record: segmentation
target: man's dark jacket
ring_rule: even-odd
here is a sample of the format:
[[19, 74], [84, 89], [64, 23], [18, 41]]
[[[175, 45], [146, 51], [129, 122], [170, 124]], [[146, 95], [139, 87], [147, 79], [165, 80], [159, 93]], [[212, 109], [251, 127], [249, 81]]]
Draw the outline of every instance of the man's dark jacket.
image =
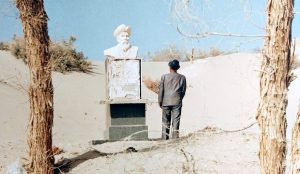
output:
[[175, 72], [171, 72], [171, 73], [166, 74], [161, 77], [160, 87], [158, 95], [158, 101], [160, 106], [171, 106], [182, 105], [182, 100], [185, 95], [186, 89], [186, 80], [185, 76]]

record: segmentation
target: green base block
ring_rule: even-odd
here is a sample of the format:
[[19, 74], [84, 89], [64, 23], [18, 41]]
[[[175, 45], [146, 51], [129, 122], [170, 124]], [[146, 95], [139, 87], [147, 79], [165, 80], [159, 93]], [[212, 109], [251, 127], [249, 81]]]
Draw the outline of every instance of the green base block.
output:
[[[144, 125], [122, 125], [118, 126], [113, 126], [109, 127], [109, 140], [121, 140], [125, 138], [131, 140], [148, 140], [148, 126]], [[129, 136], [131, 137], [128, 137]]]
[[127, 103], [125, 104], [110, 104], [111, 124], [112, 126], [116, 126], [133, 125], [131, 126], [138, 125], [145, 125], [145, 104], [137, 103]]

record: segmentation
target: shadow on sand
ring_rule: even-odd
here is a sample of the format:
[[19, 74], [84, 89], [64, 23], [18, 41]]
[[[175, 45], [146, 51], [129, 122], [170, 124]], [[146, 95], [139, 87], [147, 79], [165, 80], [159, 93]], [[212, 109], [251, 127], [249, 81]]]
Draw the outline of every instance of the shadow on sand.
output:
[[100, 152], [96, 150], [92, 150], [87, 152], [86, 152], [76, 157], [68, 159], [69, 158], [64, 158], [63, 160], [56, 163], [55, 166], [55, 174], [61, 174], [67, 172], [68, 172], [80, 164], [88, 160], [103, 156], [111, 155], [112, 154], [104, 153]]

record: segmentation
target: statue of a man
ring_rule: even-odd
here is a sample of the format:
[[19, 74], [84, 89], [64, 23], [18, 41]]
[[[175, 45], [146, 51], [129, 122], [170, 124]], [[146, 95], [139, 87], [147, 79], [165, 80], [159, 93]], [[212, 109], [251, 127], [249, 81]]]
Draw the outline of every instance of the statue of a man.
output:
[[134, 46], [133, 46], [129, 43], [129, 39], [131, 35], [131, 30], [130, 26], [127, 26], [123, 24], [121, 24], [115, 29], [113, 34], [116, 39], [118, 43], [117, 45], [111, 48], [104, 50], [104, 55], [107, 56], [116, 58], [131, 59], [137, 58], [138, 47]]

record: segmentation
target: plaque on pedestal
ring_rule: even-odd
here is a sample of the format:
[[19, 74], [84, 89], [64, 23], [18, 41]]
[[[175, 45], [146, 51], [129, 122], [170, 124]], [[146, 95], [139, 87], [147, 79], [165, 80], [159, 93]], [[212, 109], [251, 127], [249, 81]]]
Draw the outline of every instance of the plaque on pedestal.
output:
[[137, 59], [121, 59], [109, 57], [106, 60], [106, 78], [107, 92], [106, 92], [108, 101], [109, 100], [136, 100], [141, 99], [141, 59], [135, 58]]

